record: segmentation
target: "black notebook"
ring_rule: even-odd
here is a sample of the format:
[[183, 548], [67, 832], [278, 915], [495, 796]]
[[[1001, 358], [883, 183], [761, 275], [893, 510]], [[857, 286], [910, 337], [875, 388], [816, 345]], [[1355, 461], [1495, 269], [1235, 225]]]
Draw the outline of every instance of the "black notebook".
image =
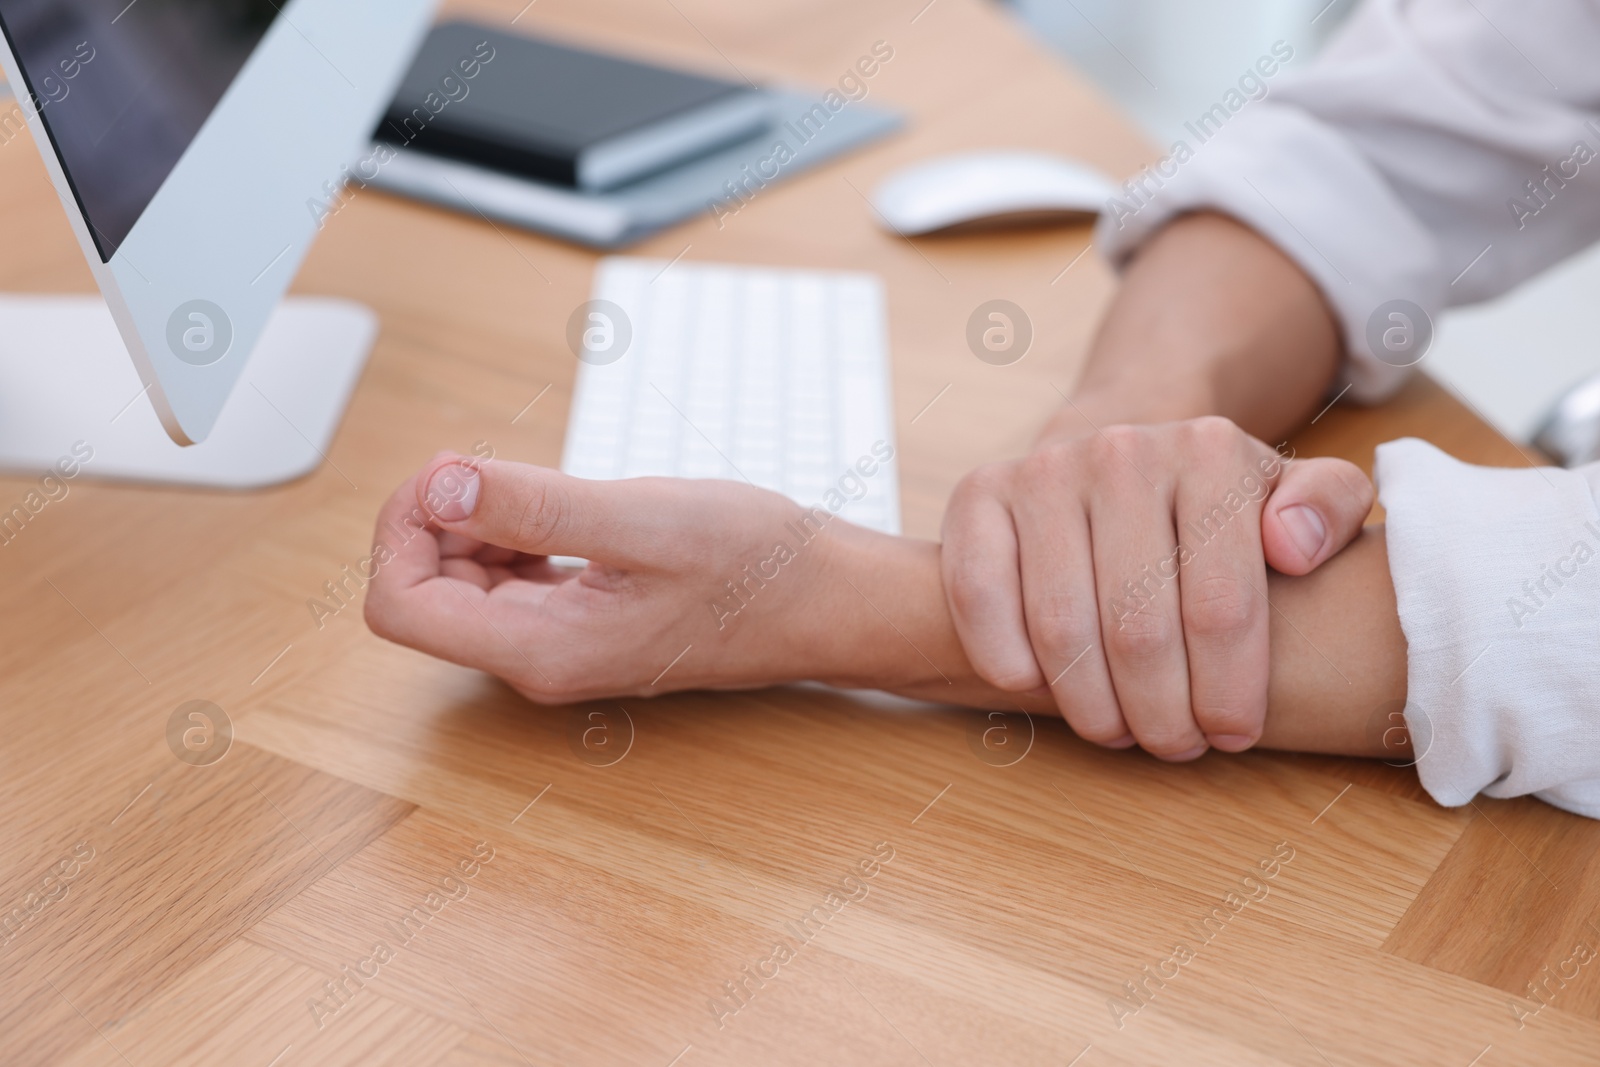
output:
[[613, 189], [750, 135], [771, 121], [769, 95], [749, 85], [693, 74], [518, 35], [471, 22], [457, 21], [440, 25], [429, 35], [374, 138], [378, 141], [590, 192]]

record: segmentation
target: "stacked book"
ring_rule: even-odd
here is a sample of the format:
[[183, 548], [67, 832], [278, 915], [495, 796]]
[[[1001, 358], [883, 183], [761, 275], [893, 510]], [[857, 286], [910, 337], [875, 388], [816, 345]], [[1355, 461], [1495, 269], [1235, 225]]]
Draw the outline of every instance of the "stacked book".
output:
[[375, 135], [371, 152], [347, 173], [351, 180], [600, 248], [617, 248], [702, 211], [722, 225], [764, 188], [898, 128], [899, 116], [838, 93], [764, 87], [676, 70], [457, 20], [437, 27], [424, 45]]

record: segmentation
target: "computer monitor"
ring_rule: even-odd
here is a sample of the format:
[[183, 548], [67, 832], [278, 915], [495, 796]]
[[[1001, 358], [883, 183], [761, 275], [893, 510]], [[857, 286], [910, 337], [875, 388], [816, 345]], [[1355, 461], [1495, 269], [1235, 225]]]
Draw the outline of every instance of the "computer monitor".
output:
[[[428, 27], [434, 0], [0, 0], [0, 61], [143, 388], [170, 440], [188, 446], [210, 436], [249, 359], [264, 337], [282, 334], [274, 350], [315, 346], [318, 322], [338, 333], [338, 306], [311, 307], [298, 323], [281, 321], [280, 302], [319, 229], [344, 168], [359, 158]], [[31, 308], [11, 297], [1, 315], [28, 335], [64, 318], [66, 307]], [[40, 383], [44, 369], [20, 376], [14, 366], [0, 387]], [[79, 322], [74, 344], [100, 344], [92, 328]], [[14, 365], [23, 358], [13, 334], [2, 357]], [[278, 385], [291, 393], [312, 385], [292, 377]]]

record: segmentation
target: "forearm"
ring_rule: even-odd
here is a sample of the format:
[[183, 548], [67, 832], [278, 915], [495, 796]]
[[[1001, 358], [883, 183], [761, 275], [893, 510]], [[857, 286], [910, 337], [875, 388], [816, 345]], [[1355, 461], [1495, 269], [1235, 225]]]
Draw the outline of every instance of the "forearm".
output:
[[[1406, 695], [1406, 645], [1400, 629], [1381, 528], [1373, 528], [1310, 576], [1298, 578], [1272, 574], [1266, 592], [1272, 604], [1269, 709], [1261, 745], [1272, 748], [1356, 755], [1396, 755], [1380, 746], [1384, 731], [1371, 725]], [[908, 696], [983, 707], [1055, 714], [1049, 694], [1017, 695], [995, 689], [978, 678], [962, 650], [942, 591], [938, 545], [846, 528], [832, 546], [830, 565], [837, 579], [819, 582], [810, 629], [816, 636], [803, 650], [822, 671], [801, 672], [841, 686], [886, 689]]]
[[1162, 422], [1221, 414], [1261, 439], [1276, 442], [1314, 413], [1337, 368], [1342, 344], [1335, 319], [1314, 283], [1279, 249], [1252, 230], [1222, 215], [1202, 213], [1179, 218], [1150, 240], [1127, 267], [1121, 285], [1093, 343], [1088, 363], [1073, 392], [1073, 399], [1046, 428], [1045, 437], [1078, 436], [1108, 424]]

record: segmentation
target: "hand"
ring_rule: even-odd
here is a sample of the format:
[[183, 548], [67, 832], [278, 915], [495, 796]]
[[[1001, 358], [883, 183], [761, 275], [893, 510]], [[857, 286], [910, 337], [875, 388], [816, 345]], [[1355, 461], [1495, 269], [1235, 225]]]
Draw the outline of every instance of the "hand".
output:
[[[798, 507], [775, 495], [737, 484], [656, 479], [589, 483], [534, 466], [443, 456], [401, 486], [380, 515], [366, 605], [367, 621], [378, 635], [496, 675], [541, 704], [706, 687], [751, 687], [809, 678], [848, 688], [876, 687], [919, 699], [1046, 714], [1056, 706], [1050, 697], [997, 691], [974, 672], [950, 618], [937, 544], [875, 533]], [[1307, 578], [1269, 576], [1270, 594], [1285, 610], [1273, 613], [1271, 710], [1263, 743], [1279, 748], [1358, 755], [1393, 755], [1371, 737], [1371, 708], [1404, 695], [1406, 657], [1380, 532], [1370, 532]], [[553, 567], [544, 557], [552, 551], [596, 560], [582, 572]], [[1361, 664], [1340, 686], [1331, 663]], [[795, 547], [784, 562], [774, 562], [779, 543]], [[745, 591], [736, 599], [725, 587], [732, 580]]]
[[981, 468], [961, 481], [945, 517], [942, 572], [955, 627], [979, 677], [1014, 694], [1048, 691], [1073, 729], [1087, 740], [1118, 748], [1138, 744], [1165, 760], [1191, 760], [1211, 747], [1240, 752], [1260, 739], [1267, 707], [1270, 621], [1266, 566], [1294, 576], [1309, 573], [1356, 537], [1375, 496], [1369, 481], [1354, 465], [1330, 458], [1289, 462], [1224, 419], [1213, 417], [1155, 426], [1112, 426], [1077, 439], [1045, 444], [1020, 461]]
[[[732, 482], [661, 479], [591, 482], [520, 463], [441, 455], [397, 490], [380, 513], [374, 551], [379, 568], [367, 592], [365, 619], [377, 635], [449, 660], [496, 674], [536, 703], [553, 704], [614, 695], [652, 695], [683, 688], [751, 686], [814, 676], [807, 668], [825, 669], [830, 651], [809, 641], [816, 573], [825, 572], [847, 525], [820, 511], [812, 516], [781, 496]], [[548, 555], [575, 555], [592, 560], [581, 572], [552, 565]]]

